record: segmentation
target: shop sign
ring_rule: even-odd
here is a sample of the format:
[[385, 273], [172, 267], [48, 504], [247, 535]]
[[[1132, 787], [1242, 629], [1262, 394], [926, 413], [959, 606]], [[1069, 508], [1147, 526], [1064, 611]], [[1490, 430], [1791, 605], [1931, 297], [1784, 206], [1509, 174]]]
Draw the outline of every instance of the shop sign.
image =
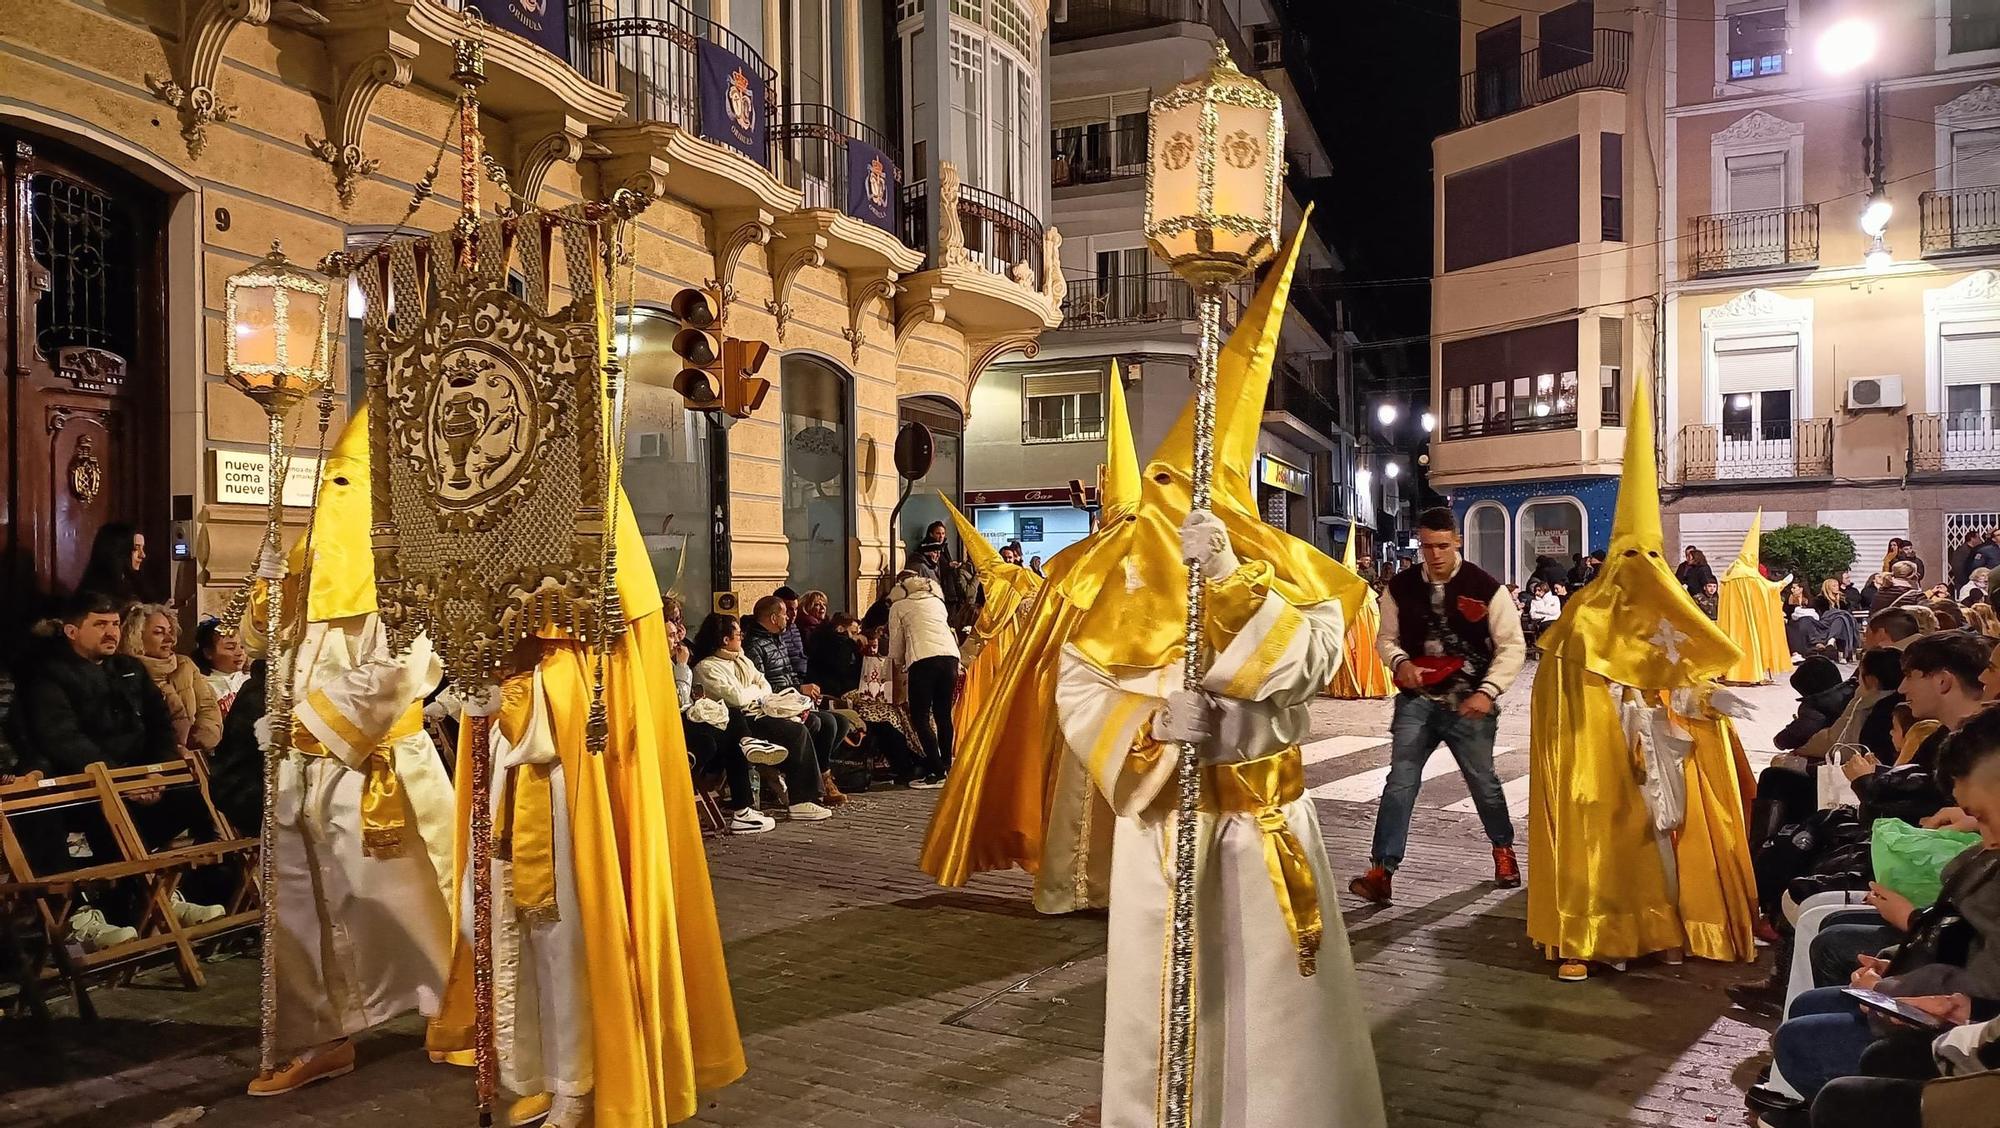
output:
[[1308, 493], [1309, 473], [1271, 455], [1263, 455], [1260, 459], [1260, 470], [1259, 479], [1262, 484], [1291, 493], [1304, 496]]
[[[1072, 502], [1069, 488], [1065, 486], [1011, 490], [984, 490], [968, 491], [965, 495], [965, 503], [970, 506], [1025, 505], [1043, 504], [1067, 506]], [[1098, 492], [1095, 487], [1086, 486], [1085, 491], [1086, 499], [1094, 504], [1097, 499]]]
[[[214, 450], [213, 454], [214, 468], [214, 500], [216, 504], [269, 505], [268, 460], [265, 454], [228, 450]], [[320, 471], [317, 457], [290, 457], [283, 487], [283, 502], [288, 507], [309, 507], [313, 502], [314, 484]]]

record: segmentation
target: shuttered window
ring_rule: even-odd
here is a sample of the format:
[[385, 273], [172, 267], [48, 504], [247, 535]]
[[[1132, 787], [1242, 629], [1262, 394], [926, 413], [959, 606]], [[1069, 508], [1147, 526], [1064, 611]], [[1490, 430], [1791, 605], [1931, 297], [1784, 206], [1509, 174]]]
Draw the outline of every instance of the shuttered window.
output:
[[1727, 211], [1733, 213], [1776, 210], [1785, 206], [1786, 183], [1785, 159], [1783, 153], [1763, 153], [1727, 159]]
[[1725, 396], [1736, 393], [1795, 389], [1797, 382], [1797, 338], [1789, 334], [1721, 342], [1717, 346], [1718, 390]]
[[2000, 128], [1953, 131], [1951, 136], [1952, 148], [1952, 187], [1961, 188], [2000, 185]]

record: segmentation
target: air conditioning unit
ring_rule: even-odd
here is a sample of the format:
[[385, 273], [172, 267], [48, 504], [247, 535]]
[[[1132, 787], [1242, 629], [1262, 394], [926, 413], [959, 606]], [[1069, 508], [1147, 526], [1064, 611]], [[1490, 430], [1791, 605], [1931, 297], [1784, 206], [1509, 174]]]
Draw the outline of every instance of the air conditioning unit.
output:
[[1906, 402], [1902, 377], [1898, 375], [1851, 377], [1847, 383], [1846, 406], [1850, 412], [1893, 409], [1905, 406]]

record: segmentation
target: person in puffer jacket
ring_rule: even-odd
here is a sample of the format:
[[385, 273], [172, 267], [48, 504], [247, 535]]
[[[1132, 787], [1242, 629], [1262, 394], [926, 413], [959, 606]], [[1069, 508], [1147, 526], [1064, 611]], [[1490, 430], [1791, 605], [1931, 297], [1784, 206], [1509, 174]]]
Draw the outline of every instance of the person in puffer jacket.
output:
[[889, 655], [893, 668], [900, 672], [907, 687], [907, 701], [921, 747], [924, 774], [911, 784], [914, 788], [941, 788], [952, 759], [954, 740], [952, 708], [959, 667], [959, 648], [939, 584], [912, 571], [903, 571], [889, 592]]

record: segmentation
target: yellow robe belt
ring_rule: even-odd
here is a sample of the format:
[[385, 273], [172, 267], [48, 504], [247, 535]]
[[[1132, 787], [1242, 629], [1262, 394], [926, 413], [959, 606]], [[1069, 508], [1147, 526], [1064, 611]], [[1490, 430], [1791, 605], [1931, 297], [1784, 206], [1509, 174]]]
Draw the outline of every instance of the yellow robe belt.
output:
[[1283, 807], [1306, 794], [1301, 751], [1294, 746], [1254, 760], [1208, 765], [1205, 770], [1204, 805], [1219, 814], [1254, 814], [1262, 839], [1264, 857], [1277, 900], [1297, 950], [1300, 974], [1308, 978], [1317, 971], [1317, 954], [1323, 938], [1322, 912], [1316, 880], [1302, 844], [1289, 825]]
[[554, 847], [552, 772], [557, 763], [534, 763], [521, 765], [509, 772], [498, 825], [494, 828], [496, 856], [511, 862], [513, 895], [518, 915], [528, 924], [552, 923], [558, 920]]
[[[406, 806], [394, 765], [391, 749], [396, 741], [423, 732], [422, 705], [413, 704], [398, 720], [364, 762], [361, 769], [365, 774], [361, 803], [363, 854], [369, 857], [395, 857], [401, 855], [405, 842]], [[332, 754], [303, 725], [293, 722], [292, 748], [304, 755], [331, 758]]]

